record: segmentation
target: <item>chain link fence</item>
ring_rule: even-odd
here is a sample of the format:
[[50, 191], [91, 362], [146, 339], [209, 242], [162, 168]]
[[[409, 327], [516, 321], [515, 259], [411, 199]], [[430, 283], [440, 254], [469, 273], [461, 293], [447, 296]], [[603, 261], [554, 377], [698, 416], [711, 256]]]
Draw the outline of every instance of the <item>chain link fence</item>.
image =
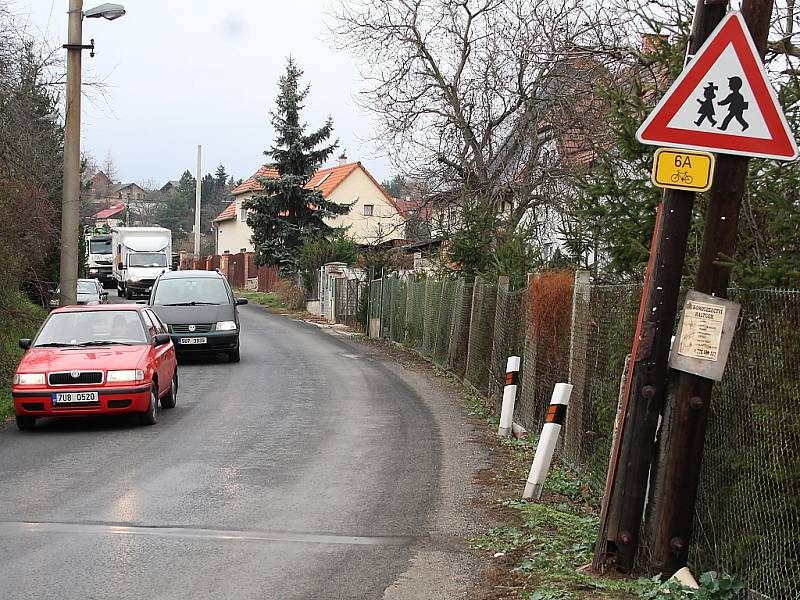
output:
[[732, 290], [730, 297], [741, 304], [742, 308], [724, 377], [714, 388], [706, 440], [696, 518], [692, 562], [702, 570], [726, 570], [745, 578], [750, 587], [773, 599], [800, 599], [800, 361], [800, 291], [762, 290], [744, 291]]
[[[514, 419], [536, 434], [540, 430], [555, 382], [572, 382], [573, 390], [560, 450], [562, 459], [575, 468], [598, 496], [604, 488], [623, 377], [634, 336], [642, 285], [591, 285], [587, 274], [562, 272], [533, 275], [526, 290], [510, 290], [504, 277], [496, 284], [481, 280], [388, 277], [370, 283], [369, 319], [380, 321], [380, 335], [419, 352], [500, 406], [507, 356], [522, 356], [521, 379]], [[750, 588], [773, 599], [800, 600], [800, 361], [800, 292], [771, 290], [731, 291], [731, 297], [743, 306], [724, 380], [715, 386], [697, 507], [692, 562], [695, 571], [718, 570], [744, 577]]]

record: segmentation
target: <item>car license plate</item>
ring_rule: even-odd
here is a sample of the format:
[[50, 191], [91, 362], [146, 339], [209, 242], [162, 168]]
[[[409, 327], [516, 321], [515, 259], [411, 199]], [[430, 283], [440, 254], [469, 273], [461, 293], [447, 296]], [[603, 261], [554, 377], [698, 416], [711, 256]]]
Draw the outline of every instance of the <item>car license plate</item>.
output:
[[192, 345], [207, 344], [207, 337], [191, 337], [189, 338], [180, 338], [180, 345]]
[[53, 405], [58, 405], [84, 403], [99, 403], [99, 392], [66, 392], [62, 393], [52, 393], [52, 401]]

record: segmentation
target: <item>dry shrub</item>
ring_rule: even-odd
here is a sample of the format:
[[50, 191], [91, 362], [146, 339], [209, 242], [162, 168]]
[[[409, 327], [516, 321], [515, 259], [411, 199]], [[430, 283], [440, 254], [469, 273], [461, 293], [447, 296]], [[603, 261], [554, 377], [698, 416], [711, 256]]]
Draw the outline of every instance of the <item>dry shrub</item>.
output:
[[304, 286], [294, 280], [280, 279], [275, 286], [274, 290], [281, 302], [290, 310], [301, 310], [306, 308], [306, 299], [307, 293]]
[[569, 270], [545, 272], [533, 280], [529, 288], [527, 301], [528, 311], [528, 320], [536, 332], [538, 337], [548, 339], [552, 347], [556, 347], [560, 331], [562, 336], [568, 333], [571, 323], [571, 317], [574, 281], [574, 272]]

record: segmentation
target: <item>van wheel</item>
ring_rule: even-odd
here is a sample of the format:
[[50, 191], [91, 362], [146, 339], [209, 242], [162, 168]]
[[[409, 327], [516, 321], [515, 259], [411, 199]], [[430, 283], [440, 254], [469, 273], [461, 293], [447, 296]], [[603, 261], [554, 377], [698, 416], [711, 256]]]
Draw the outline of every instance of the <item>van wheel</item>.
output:
[[18, 429], [22, 431], [28, 431], [34, 429], [37, 418], [29, 415], [16, 415], [15, 419]]

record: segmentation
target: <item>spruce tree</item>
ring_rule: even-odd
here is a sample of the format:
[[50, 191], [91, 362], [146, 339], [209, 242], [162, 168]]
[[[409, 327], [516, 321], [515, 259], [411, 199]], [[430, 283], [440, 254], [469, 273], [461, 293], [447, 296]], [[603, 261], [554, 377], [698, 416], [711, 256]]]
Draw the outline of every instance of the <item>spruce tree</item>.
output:
[[322, 127], [313, 133], [306, 134], [306, 125], [300, 119], [303, 103], [309, 92], [309, 86], [301, 88], [299, 83], [303, 73], [289, 57], [285, 74], [279, 79], [279, 94], [276, 100], [276, 110], [270, 113], [272, 124], [276, 132], [275, 143], [265, 154], [272, 159], [270, 166], [277, 168], [279, 178], [258, 178], [264, 191], [246, 201], [245, 206], [248, 210], [247, 222], [253, 232], [251, 240], [256, 250], [258, 265], [278, 265], [283, 275], [296, 274], [300, 267], [300, 248], [306, 239], [314, 237], [329, 237], [335, 230], [324, 219], [348, 213], [351, 207], [327, 201], [318, 190], [306, 189], [306, 185], [320, 166], [333, 152], [338, 143], [324, 145], [332, 133], [333, 125], [330, 116]]

